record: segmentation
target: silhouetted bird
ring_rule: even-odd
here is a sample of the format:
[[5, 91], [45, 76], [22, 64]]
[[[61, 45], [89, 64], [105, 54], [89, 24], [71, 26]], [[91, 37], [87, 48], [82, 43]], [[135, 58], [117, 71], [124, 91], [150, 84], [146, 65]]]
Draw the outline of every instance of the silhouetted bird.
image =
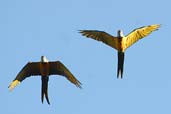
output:
[[45, 96], [48, 104], [50, 104], [48, 97], [48, 85], [49, 75], [61, 75], [67, 78], [70, 82], [74, 84], [78, 87], [81, 88], [81, 84], [73, 75], [60, 61], [56, 61], [48, 62], [48, 61], [45, 56], [41, 56], [41, 62], [28, 62], [19, 73], [9, 86], [8, 88], [11, 90], [15, 87], [22, 81], [26, 78], [33, 75], [41, 75], [42, 85], [41, 96], [42, 104]]
[[125, 50], [136, 42], [140, 39], [148, 35], [153, 31], [157, 30], [160, 26], [159, 24], [153, 24], [155, 25], [144, 26], [140, 28], [138, 28], [134, 30], [126, 36], [124, 36], [122, 31], [120, 30], [118, 30], [118, 32], [117, 37], [111, 35], [103, 31], [93, 30], [80, 30], [80, 32], [82, 35], [87, 37], [90, 38], [94, 39], [98, 41], [101, 41], [106, 44], [110, 46], [118, 51], [118, 64], [117, 75], [118, 79], [120, 74], [121, 78], [122, 78], [123, 73], [124, 59], [124, 54]]

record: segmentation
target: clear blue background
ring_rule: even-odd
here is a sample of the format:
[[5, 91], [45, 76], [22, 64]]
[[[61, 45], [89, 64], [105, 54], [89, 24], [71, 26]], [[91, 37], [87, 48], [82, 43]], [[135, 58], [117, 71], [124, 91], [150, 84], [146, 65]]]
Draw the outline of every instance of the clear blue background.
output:
[[[1, 72], [0, 85], [0, 113], [3, 114], [86, 114], [171, 114], [171, 60], [170, 62], [171, 54], [171, 36], [170, 38], [171, 27], [170, 0], [87, 0], [0, 0], [0, 7], [0, 68]], [[83, 84], [83, 89], [80, 90], [63, 77], [57, 76], [50, 77], [49, 84], [49, 97], [51, 105], [46, 104], [46, 100], [43, 105], [40, 98], [41, 82], [41, 77], [31, 77], [26, 79], [11, 92], [7, 88], [10, 83], [25, 64], [29, 61], [40, 61], [40, 55], [45, 55], [50, 60], [61, 60], [70, 70]], [[161, 28], [147, 37], [138, 42], [127, 50], [126, 54], [124, 70], [124, 79], [116, 79], [117, 59], [117, 51], [99, 42], [81, 36], [77, 31], [82, 29], [103, 30], [116, 36], [117, 30], [122, 29], [125, 35], [134, 29], [146, 25], [155, 24], [157, 23], [162, 24]]]

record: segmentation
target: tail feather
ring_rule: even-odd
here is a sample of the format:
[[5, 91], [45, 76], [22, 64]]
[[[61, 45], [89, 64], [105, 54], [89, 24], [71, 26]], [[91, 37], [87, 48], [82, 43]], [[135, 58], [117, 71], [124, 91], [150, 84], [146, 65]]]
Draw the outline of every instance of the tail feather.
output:
[[42, 78], [42, 85], [41, 96], [42, 104], [44, 100], [44, 95], [46, 99], [48, 104], [50, 104], [48, 96], [48, 83], [49, 77], [44, 76], [40, 77]]
[[117, 73], [117, 77], [118, 79], [120, 75], [122, 79], [123, 78], [123, 74], [124, 60], [124, 52], [118, 52], [118, 66]]

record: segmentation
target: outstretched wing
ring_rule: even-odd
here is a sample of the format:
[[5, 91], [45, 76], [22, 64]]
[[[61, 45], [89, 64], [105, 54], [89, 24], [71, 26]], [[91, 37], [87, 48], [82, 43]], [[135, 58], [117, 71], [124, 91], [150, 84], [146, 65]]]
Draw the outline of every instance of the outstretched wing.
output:
[[148, 35], [152, 32], [156, 30], [159, 30], [157, 29], [161, 26], [159, 24], [155, 24], [153, 25], [145, 26], [135, 29], [130, 33], [126, 36], [126, 48], [130, 47], [132, 45], [140, 39], [141, 39], [146, 36]]
[[80, 30], [80, 33], [84, 36], [89, 37], [87, 38], [91, 38], [98, 41], [101, 41], [106, 44], [112, 47], [113, 48], [118, 49], [118, 38], [111, 35], [103, 31], [91, 30]]
[[65, 77], [72, 83], [78, 87], [81, 88], [81, 84], [74, 76], [64, 65], [64, 63], [63, 65], [60, 61], [56, 61], [54, 62], [49, 62], [49, 67], [50, 67], [49, 71], [50, 75], [61, 75]]
[[40, 71], [39, 62], [30, 62], [26, 64], [23, 68], [18, 74], [15, 79], [14, 79], [8, 87], [10, 90], [14, 89], [16, 86], [26, 78], [32, 75], [40, 75]]

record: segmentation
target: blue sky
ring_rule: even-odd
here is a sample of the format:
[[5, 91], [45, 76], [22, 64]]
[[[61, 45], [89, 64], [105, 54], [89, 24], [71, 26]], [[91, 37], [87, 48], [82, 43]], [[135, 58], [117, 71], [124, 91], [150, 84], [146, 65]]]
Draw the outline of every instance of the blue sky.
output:
[[[171, 30], [170, 0], [145, 0], [141, 1], [133, 0], [125, 1], [127, 0], [24, 0], [0, 0], [0, 36], [1, 40], [0, 45], [1, 58], [1, 63], [0, 67], [1, 71], [0, 89], [1, 97], [0, 107], [1, 107], [0, 113], [9, 114], [32, 114], [36, 113], [45, 114], [91, 114], [95, 113], [100, 114], [151, 114], [171, 114], [171, 83], [170, 62], [171, 54], [169, 50], [171, 48], [169, 34]], [[49, 84], [49, 98], [52, 105], [48, 105], [45, 101], [43, 105], [40, 98], [41, 82], [41, 77], [31, 77], [26, 79], [11, 92], [7, 88], [10, 83], [25, 64], [29, 61], [40, 61], [40, 55], [45, 55], [50, 60], [61, 60], [70, 70], [83, 84], [83, 89], [80, 90], [63, 77], [57, 76], [50, 77]], [[134, 29], [146, 25], [155, 24], [157, 23], [162, 24], [161, 28], [147, 37], [141, 40], [127, 50], [125, 55], [124, 74], [122, 80], [116, 78], [117, 60], [117, 51], [99, 42], [81, 36], [77, 31], [83, 29], [102, 30], [116, 36], [117, 30], [122, 29], [125, 35]]]

